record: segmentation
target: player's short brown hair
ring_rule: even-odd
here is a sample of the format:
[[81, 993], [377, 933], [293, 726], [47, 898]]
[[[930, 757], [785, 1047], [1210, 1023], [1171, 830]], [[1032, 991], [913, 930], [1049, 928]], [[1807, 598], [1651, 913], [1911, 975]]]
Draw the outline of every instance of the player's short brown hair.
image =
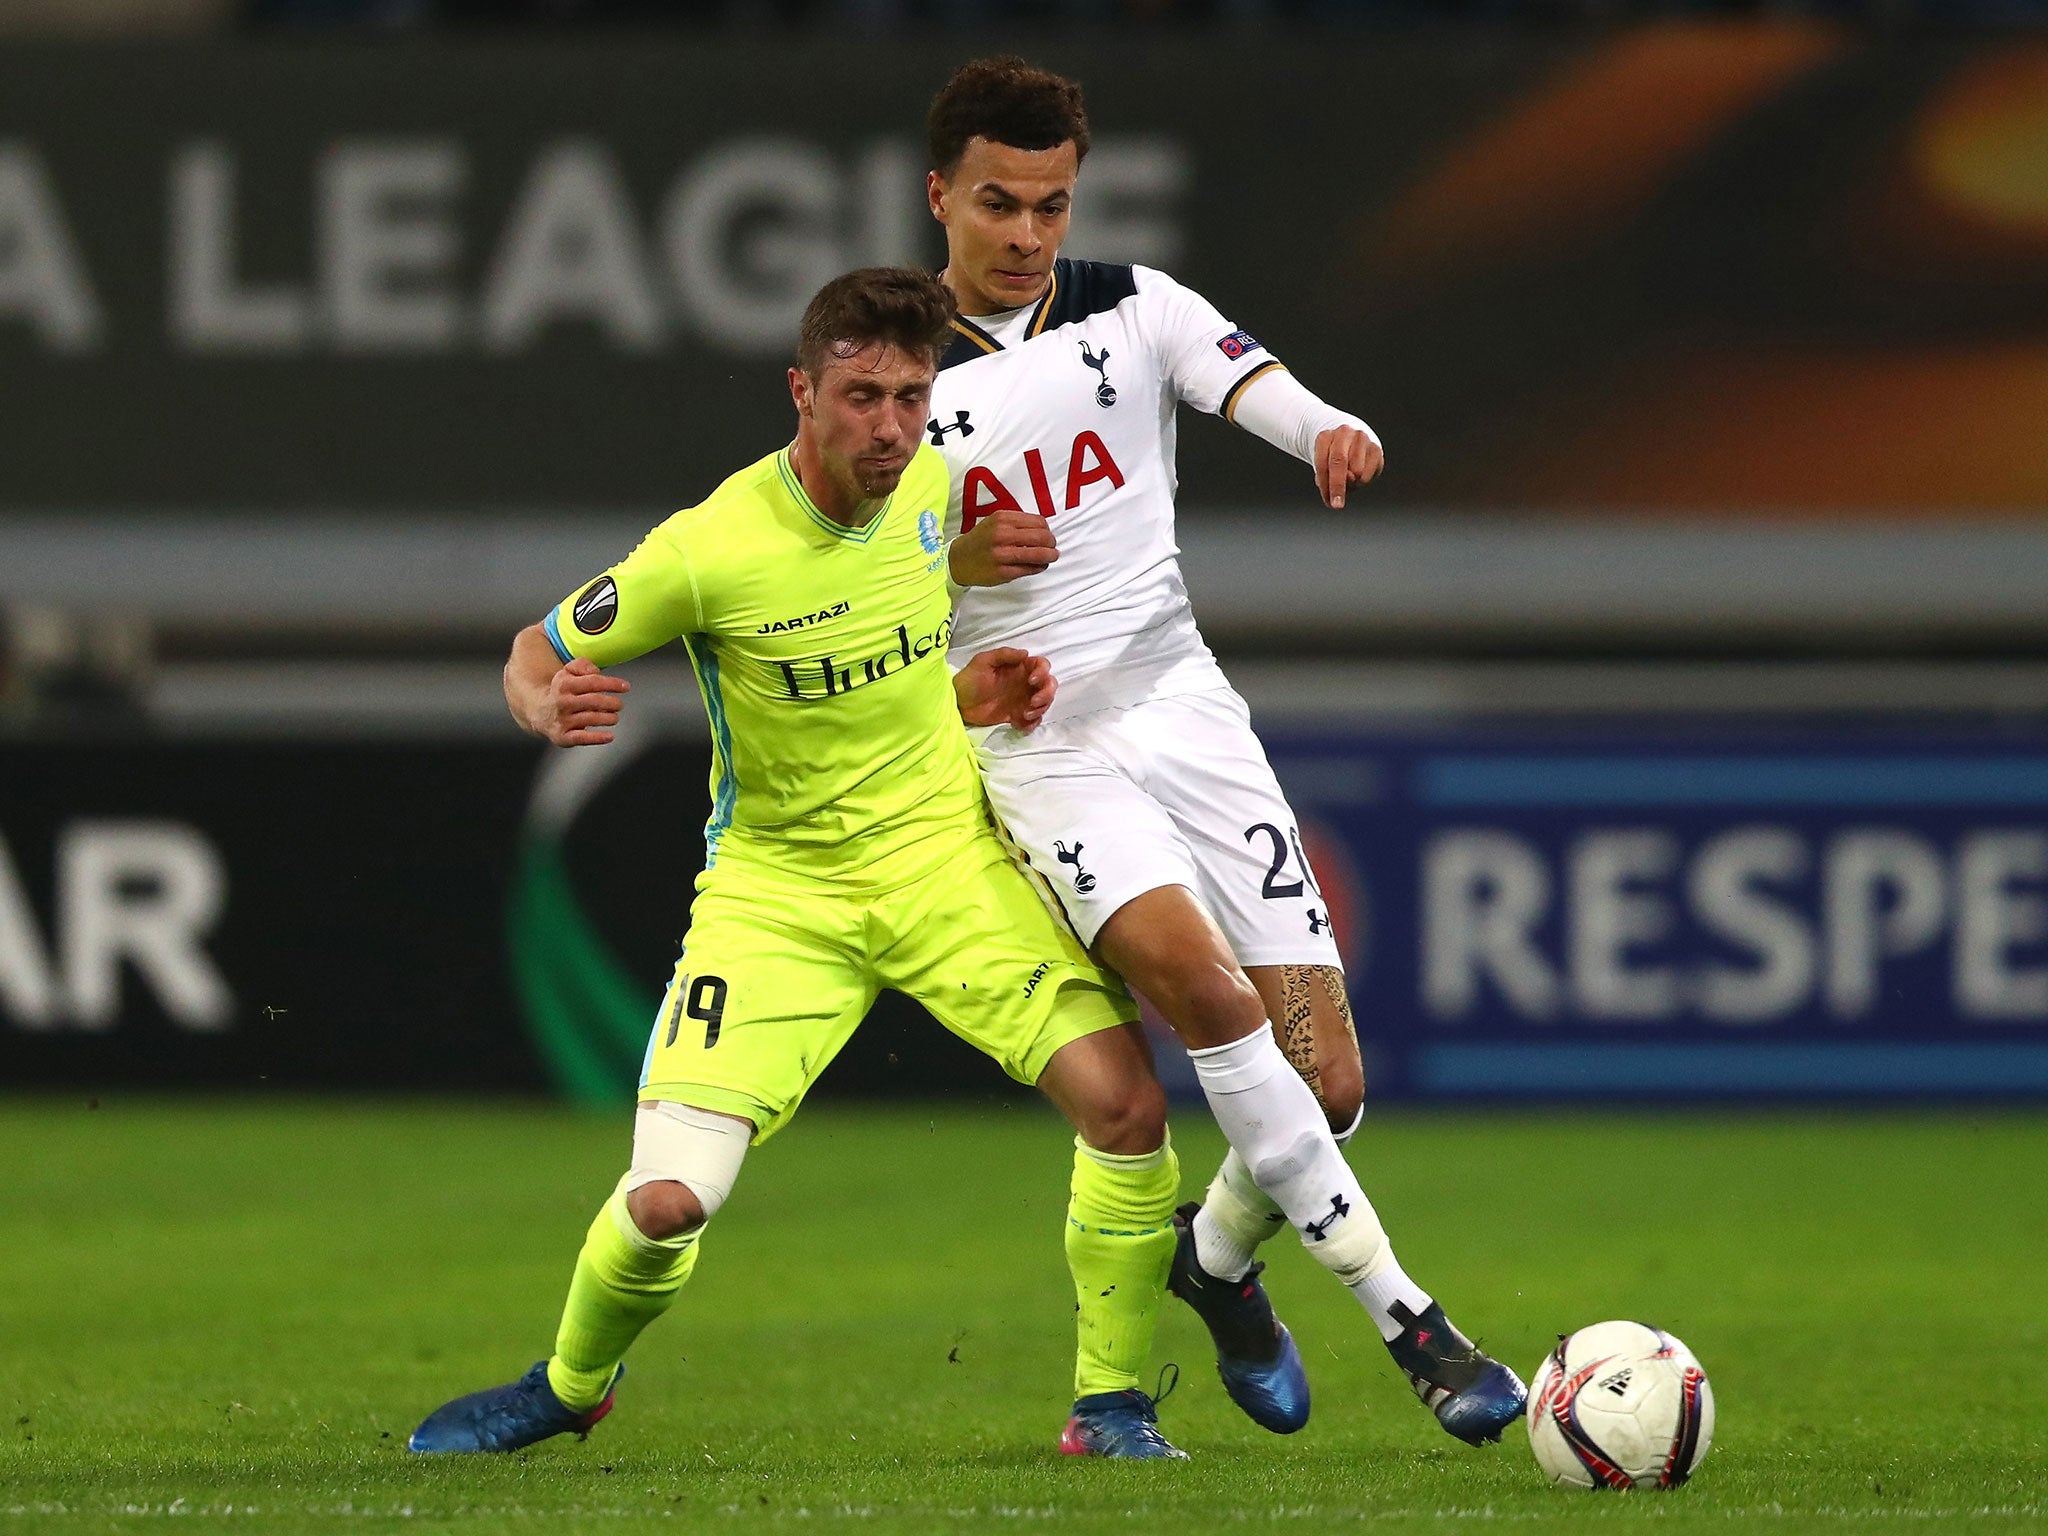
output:
[[932, 168], [950, 177], [971, 139], [978, 136], [1017, 149], [1044, 150], [1072, 140], [1079, 160], [1084, 159], [1091, 140], [1081, 88], [1076, 82], [1029, 65], [1023, 58], [1012, 55], [973, 60], [959, 67], [934, 98], [928, 116], [928, 145]]
[[814, 380], [820, 377], [831, 357], [882, 341], [937, 365], [956, 306], [952, 293], [934, 274], [914, 268], [878, 267], [850, 271], [828, 283], [809, 301], [801, 321], [796, 364]]

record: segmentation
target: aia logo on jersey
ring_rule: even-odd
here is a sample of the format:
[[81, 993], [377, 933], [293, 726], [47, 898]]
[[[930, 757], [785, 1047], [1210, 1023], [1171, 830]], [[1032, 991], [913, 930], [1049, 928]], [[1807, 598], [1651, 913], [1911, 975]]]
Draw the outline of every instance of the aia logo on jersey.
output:
[[[1060, 504], [1055, 503], [1050, 475], [1044, 452], [1036, 448], [1024, 451], [1023, 462], [1037, 514], [1049, 518], [1062, 508], [1069, 511], [1079, 508], [1083, 489], [1102, 480], [1121, 490], [1126, 480], [1100, 435], [1088, 430], [1078, 434], [1068, 452]], [[1012, 489], [987, 465], [976, 465], [968, 470], [962, 482], [962, 533], [969, 531], [982, 519], [1000, 510], [1024, 511], [1024, 506]]]
[[1118, 398], [1117, 392], [1106, 378], [1106, 364], [1110, 355], [1106, 347], [1098, 354], [1092, 353], [1086, 340], [1079, 342], [1083, 363], [1101, 377], [1095, 392], [1096, 404], [1105, 409], [1114, 406]]
[[943, 448], [947, 435], [956, 432], [963, 438], [971, 437], [975, 429], [970, 423], [968, 410], [956, 410], [954, 423], [944, 426], [935, 418], [928, 422], [927, 428], [934, 446]]

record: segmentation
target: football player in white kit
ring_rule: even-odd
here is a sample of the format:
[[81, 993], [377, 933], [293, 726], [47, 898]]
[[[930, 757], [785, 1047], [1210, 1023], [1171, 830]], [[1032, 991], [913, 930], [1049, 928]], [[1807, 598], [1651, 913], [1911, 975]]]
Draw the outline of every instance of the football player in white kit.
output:
[[929, 435], [950, 467], [950, 568], [962, 588], [952, 642], [956, 663], [999, 644], [1049, 657], [1060, 687], [1050, 715], [1029, 735], [1002, 727], [978, 734], [987, 794], [1007, 832], [1094, 952], [1154, 1004], [1180, 1035], [1231, 1150], [1202, 1203], [1184, 1206], [1169, 1284], [1209, 1325], [1229, 1395], [1259, 1424], [1285, 1434], [1306, 1422], [1310, 1397], [1299, 1354], [1260, 1286], [1254, 1248], [1285, 1223], [1359, 1300], [1423, 1401], [1451, 1433], [1474, 1444], [1494, 1440], [1525, 1407], [1523, 1383], [1463, 1337], [1397, 1262], [1380, 1222], [1339, 1150], [1362, 1116], [1363, 1075], [1336, 945], [1291, 813], [1248, 718], [1196, 627], [1178, 565], [1174, 529], [1176, 411], [1182, 403], [1226, 419], [1311, 464], [1324, 501], [1334, 507], [1381, 469], [1381, 446], [1364, 422], [1324, 403], [1203, 297], [1150, 268], [1059, 259], [1089, 134], [1078, 86], [1010, 57], [963, 65], [931, 104], [929, 206], [947, 233], [947, 281], [961, 311], [933, 393]]

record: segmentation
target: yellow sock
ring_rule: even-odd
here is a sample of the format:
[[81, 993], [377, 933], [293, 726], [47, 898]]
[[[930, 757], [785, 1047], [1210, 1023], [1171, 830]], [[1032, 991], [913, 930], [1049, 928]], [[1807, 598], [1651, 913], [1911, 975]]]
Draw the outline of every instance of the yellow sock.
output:
[[1133, 1156], [1102, 1153], [1077, 1140], [1064, 1246], [1078, 1295], [1078, 1351], [1075, 1392], [1078, 1397], [1133, 1388], [1149, 1356], [1176, 1240], [1172, 1220], [1179, 1189], [1179, 1167], [1169, 1139], [1155, 1152]]
[[700, 1233], [658, 1242], [639, 1232], [627, 1210], [623, 1180], [590, 1226], [577, 1262], [547, 1373], [550, 1386], [566, 1406], [581, 1410], [595, 1407], [606, 1395], [626, 1351], [642, 1330], [666, 1310], [694, 1267]]

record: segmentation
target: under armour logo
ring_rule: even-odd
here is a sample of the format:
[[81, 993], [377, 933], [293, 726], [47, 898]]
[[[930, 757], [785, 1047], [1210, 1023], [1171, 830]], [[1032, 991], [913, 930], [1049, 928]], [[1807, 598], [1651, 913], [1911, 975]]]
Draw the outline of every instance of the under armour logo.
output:
[[1075, 870], [1073, 883], [1077, 891], [1083, 894], [1090, 893], [1095, 887], [1097, 878], [1081, 869], [1080, 856], [1084, 846], [1077, 841], [1071, 853], [1062, 841], [1056, 841], [1055, 846], [1058, 862], [1074, 864]]
[[953, 424], [944, 426], [935, 418], [928, 422], [928, 429], [934, 446], [943, 447], [947, 435], [957, 431], [963, 438], [971, 436], [975, 430], [969, 420], [969, 412], [963, 409], [956, 412]]
[[1106, 364], [1110, 356], [1106, 348], [1099, 354], [1093, 353], [1085, 340], [1079, 343], [1085, 365], [1101, 375], [1101, 381], [1095, 391], [1095, 397], [1099, 406], [1106, 409], [1114, 405], [1118, 397], [1116, 391], [1106, 378]]
[[1311, 908], [1306, 912], [1311, 935], [1318, 935], [1331, 926], [1330, 920], [1315, 909]]
[[1313, 1241], [1319, 1242], [1325, 1239], [1329, 1231], [1336, 1223], [1350, 1212], [1350, 1207], [1340, 1194], [1331, 1196], [1332, 1212], [1320, 1221], [1306, 1224], [1304, 1229]]

